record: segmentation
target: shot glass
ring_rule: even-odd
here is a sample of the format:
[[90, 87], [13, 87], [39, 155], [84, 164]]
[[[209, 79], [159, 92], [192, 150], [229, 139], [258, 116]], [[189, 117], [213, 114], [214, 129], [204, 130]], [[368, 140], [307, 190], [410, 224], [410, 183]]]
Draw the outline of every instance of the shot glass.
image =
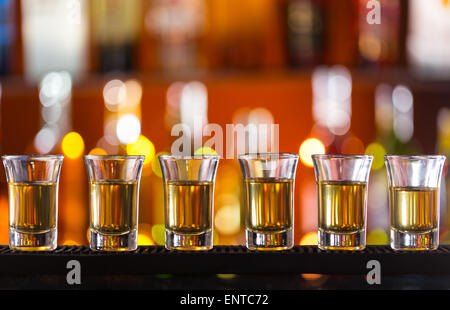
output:
[[445, 156], [391, 156], [387, 155], [385, 159], [387, 169], [389, 189], [390, 221], [390, 241], [391, 247], [395, 250], [432, 250], [437, 249], [439, 242], [439, 193], [440, 181], [445, 160]]
[[137, 229], [139, 200], [139, 186], [141, 173], [145, 156], [96, 155], [86, 155], [84, 159], [89, 181], [90, 217], [90, 249], [98, 251], [132, 251], [137, 249], [137, 239], [138, 233]]
[[160, 155], [159, 159], [161, 167], [164, 185], [165, 205], [165, 247], [170, 250], [191, 250], [196, 251], [213, 249], [213, 223], [214, 201], [214, 185], [219, 156], [215, 155], [188, 156], [176, 155]]
[[299, 154], [281, 153], [262, 153], [258, 154], [247, 154], [238, 156], [244, 182], [246, 245], [249, 250], [285, 250], [293, 247], [293, 233], [294, 221], [293, 217], [294, 195], [294, 184]]
[[366, 223], [368, 182], [373, 156], [367, 155], [312, 155], [317, 186], [318, 198], [318, 245], [320, 249], [327, 250], [361, 250], [365, 248], [366, 244]]
[[26, 251], [47, 251], [54, 250], [57, 246], [57, 226], [58, 204], [58, 187], [60, 171], [63, 159], [63, 155], [6, 155], [2, 157], [6, 173], [8, 187], [9, 207], [9, 245], [11, 249]]

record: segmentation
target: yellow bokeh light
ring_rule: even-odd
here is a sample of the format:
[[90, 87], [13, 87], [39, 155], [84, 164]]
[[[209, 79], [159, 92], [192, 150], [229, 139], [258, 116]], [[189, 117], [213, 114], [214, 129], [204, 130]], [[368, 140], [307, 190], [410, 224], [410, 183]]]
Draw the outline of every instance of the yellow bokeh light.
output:
[[366, 149], [365, 152], [366, 155], [373, 155], [372, 169], [375, 170], [381, 169], [384, 165], [384, 156], [386, 155], [386, 151], [384, 147], [379, 143], [376, 142], [369, 144]]
[[367, 244], [372, 245], [384, 245], [389, 244], [389, 238], [385, 230], [381, 228], [375, 228], [367, 234]]
[[218, 155], [218, 154], [213, 148], [207, 147], [199, 147], [194, 153], [194, 155]]
[[317, 232], [309, 232], [302, 237], [300, 241], [300, 245], [317, 245], [318, 243], [318, 236]]
[[170, 155], [170, 153], [168, 152], [160, 152], [155, 155], [156, 160], [152, 161], [151, 166], [152, 166], [152, 170], [155, 175], [161, 178], [162, 178], [162, 173], [160, 163], [158, 159], [157, 160], [158, 156], [163, 155]]
[[217, 276], [218, 278], [227, 280], [236, 278], [238, 276], [235, 274], [217, 274]]
[[299, 151], [300, 158], [303, 164], [309, 167], [313, 167], [313, 162], [311, 156], [311, 155], [316, 154], [324, 154], [325, 152], [325, 147], [323, 143], [318, 139], [314, 138], [309, 138], [304, 141], [301, 145]]
[[73, 246], [78, 246], [81, 245], [77, 242], [73, 240], [64, 240], [62, 243], [62, 245]]
[[152, 162], [155, 157], [155, 148], [153, 144], [149, 139], [142, 135], [140, 135], [136, 141], [126, 146], [128, 156], [129, 155], [145, 155], [144, 165], [149, 163]]
[[241, 228], [240, 217], [240, 209], [239, 205], [233, 206], [235, 205], [229, 205], [231, 206], [226, 205], [217, 210], [215, 217], [214, 224], [215, 222], [215, 227], [219, 233], [226, 235], [231, 235], [235, 234], [239, 232]]
[[151, 237], [146, 233], [138, 233], [138, 245], [140, 246], [155, 245], [155, 244]]
[[69, 158], [73, 159], [77, 158], [83, 154], [84, 148], [84, 143], [83, 139], [79, 133], [75, 132], [69, 132], [69, 133], [65, 135], [62, 141], [62, 150], [65, 156]]
[[165, 243], [165, 225], [163, 224], [157, 224], [153, 226], [152, 227], [151, 232], [152, 238], [157, 245], [164, 245]]
[[107, 150], [103, 150], [105, 149], [98, 147], [93, 148], [88, 154], [91, 155], [108, 155], [106, 151]]

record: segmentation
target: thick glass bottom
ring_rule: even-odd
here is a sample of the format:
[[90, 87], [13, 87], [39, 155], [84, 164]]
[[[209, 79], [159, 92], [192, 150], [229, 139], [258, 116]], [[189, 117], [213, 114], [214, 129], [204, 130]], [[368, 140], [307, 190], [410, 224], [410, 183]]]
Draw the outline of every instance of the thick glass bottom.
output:
[[95, 251], [133, 251], [137, 249], [137, 230], [134, 230], [128, 233], [118, 235], [110, 234], [103, 234], [91, 229], [90, 232], [90, 248]]
[[165, 236], [165, 247], [170, 250], [198, 251], [209, 250], [213, 248], [213, 235], [212, 230], [208, 230], [204, 232], [195, 234], [182, 234], [171, 231], [166, 229]]
[[390, 235], [391, 243], [391, 247], [395, 250], [408, 250], [412, 251], [423, 250], [434, 250], [438, 248], [439, 244], [439, 236], [438, 229], [434, 229], [430, 231], [424, 232], [408, 232], [396, 230], [391, 228]]
[[349, 232], [341, 233], [323, 230], [319, 228], [318, 237], [318, 247], [323, 250], [347, 250], [351, 251], [362, 250], [366, 247], [366, 233], [365, 229], [354, 232]]
[[54, 250], [57, 246], [57, 229], [53, 229], [46, 232], [36, 233], [27, 233], [22, 231], [18, 231], [13, 228], [9, 228], [9, 244], [11, 249], [25, 251], [49, 251]]
[[266, 251], [272, 251], [292, 249], [293, 245], [293, 229], [289, 229], [281, 232], [257, 232], [249, 230], [246, 230], [246, 234], [247, 248], [251, 250]]

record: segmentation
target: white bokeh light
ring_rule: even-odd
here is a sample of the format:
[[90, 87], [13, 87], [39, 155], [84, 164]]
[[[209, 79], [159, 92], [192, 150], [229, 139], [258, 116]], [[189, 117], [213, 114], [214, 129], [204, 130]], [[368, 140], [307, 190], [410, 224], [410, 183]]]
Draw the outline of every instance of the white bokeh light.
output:
[[56, 145], [57, 141], [58, 134], [54, 128], [47, 127], [43, 127], [38, 133], [35, 137], [34, 141], [34, 145], [37, 151], [42, 154], [46, 154], [50, 152], [54, 147]]
[[126, 114], [121, 116], [117, 122], [116, 131], [117, 137], [120, 142], [124, 144], [134, 143], [138, 138], [141, 132], [141, 124], [139, 119], [135, 115], [131, 114]]
[[103, 91], [103, 95], [105, 104], [105, 106], [109, 111], [116, 112], [120, 110], [126, 102], [127, 94], [127, 88], [124, 82], [116, 79], [117, 80], [112, 80], [107, 83], [104, 87]]

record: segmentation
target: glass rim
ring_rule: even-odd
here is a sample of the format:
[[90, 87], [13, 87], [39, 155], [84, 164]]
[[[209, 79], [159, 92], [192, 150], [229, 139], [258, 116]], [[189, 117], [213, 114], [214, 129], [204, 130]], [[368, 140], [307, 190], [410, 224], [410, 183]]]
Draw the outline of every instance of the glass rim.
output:
[[314, 159], [344, 159], [348, 158], [349, 159], [373, 159], [374, 156], [372, 155], [358, 154], [360, 155], [344, 154], [314, 154], [310, 156]]
[[128, 159], [145, 159], [146, 156], [144, 155], [84, 155], [83, 157], [84, 159], [105, 160], [109, 160]]
[[64, 159], [64, 155], [58, 154], [24, 154], [8, 155], [6, 154], [1, 156], [3, 161], [4, 160], [31, 160], [60, 159]]
[[421, 160], [440, 159], [446, 159], [446, 156], [444, 155], [385, 155], [384, 158], [386, 160], [392, 159], [409, 160]]
[[211, 159], [220, 159], [220, 156], [218, 155], [209, 154], [195, 155], [174, 155], [165, 154], [161, 155], [158, 155], [158, 158], [165, 160], [167, 159], [182, 160], [192, 160]]
[[297, 159], [299, 158], [299, 154], [295, 153], [287, 153], [289, 152], [281, 153], [273, 153], [267, 152], [269, 153], [249, 153], [238, 155], [238, 159], [263, 159], [267, 158], [284, 159], [288, 159], [292, 158], [293, 159]]

